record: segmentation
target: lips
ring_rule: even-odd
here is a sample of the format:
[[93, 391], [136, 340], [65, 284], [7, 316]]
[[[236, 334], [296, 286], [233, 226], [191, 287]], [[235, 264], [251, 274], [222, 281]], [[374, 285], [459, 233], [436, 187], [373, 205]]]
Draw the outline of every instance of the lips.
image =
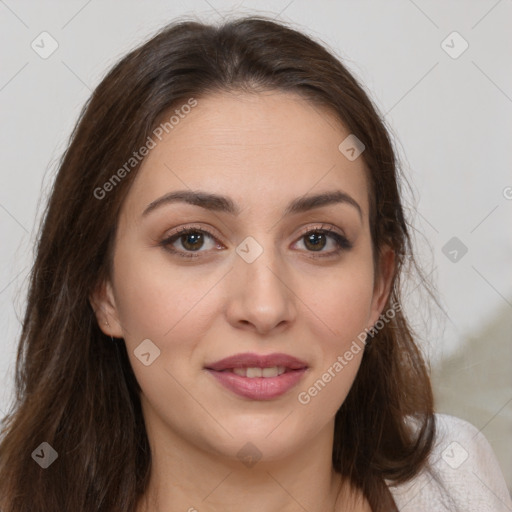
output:
[[247, 353], [231, 356], [205, 366], [206, 370], [224, 387], [237, 395], [254, 400], [269, 400], [279, 397], [297, 385], [308, 369], [308, 365], [295, 357], [280, 353], [265, 355]]
[[297, 370], [304, 369], [308, 367], [307, 363], [287, 354], [279, 353], [265, 355], [261, 355], [250, 353], [239, 353], [205, 366], [208, 369], [218, 371], [232, 370], [235, 368], [262, 368], [283, 367], [287, 370]]

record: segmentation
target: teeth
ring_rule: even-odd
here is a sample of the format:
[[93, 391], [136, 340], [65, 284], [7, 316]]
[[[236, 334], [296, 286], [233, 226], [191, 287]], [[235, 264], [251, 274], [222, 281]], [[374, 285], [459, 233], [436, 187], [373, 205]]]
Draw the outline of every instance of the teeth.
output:
[[256, 368], [247, 368], [246, 372], [247, 372], [246, 376], [249, 378], [262, 377], [262, 369], [260, 368], [254, 367]]
[[233, 368], [233, 373], [234, 373], [239, 376], [245, 377], [246, 375], [246, 370], [243, 368]]
[[233, 368], [233, 373], [239, 376], [250, 378], [263, 377], [277, 377], [285, 372], [285, 367], [279, 366], [273, 366], [275, 367], [263, 368], [256, 367], [244, 368]]
[[278, 372], [278, 368], [276, 367], [272, 367], [268, 368], [263, 368], [262, 371], [262, 376], [265, 377], [277, 377], [279, 373]]

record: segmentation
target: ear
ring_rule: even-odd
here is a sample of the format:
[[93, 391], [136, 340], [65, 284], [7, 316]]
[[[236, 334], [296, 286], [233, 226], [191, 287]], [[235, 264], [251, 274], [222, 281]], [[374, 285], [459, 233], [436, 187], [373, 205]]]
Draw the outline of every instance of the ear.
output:
[[373, 326], [377, 321], [382, 313], [391, 291], [391, 287], [395, 271], [395, 253], [393, 249], [386, 245], [380, 250], [378, 265], [379, 272], [375, 279], [371, 310], [369, 328]]
[[107, 280], [100, 283], [91, 294], [89, 297], [89, 301], [95, 313], [99, 327], [105, 335], [123, 339], [124, 335], [121, 326], [113, 292], [111, 283]]

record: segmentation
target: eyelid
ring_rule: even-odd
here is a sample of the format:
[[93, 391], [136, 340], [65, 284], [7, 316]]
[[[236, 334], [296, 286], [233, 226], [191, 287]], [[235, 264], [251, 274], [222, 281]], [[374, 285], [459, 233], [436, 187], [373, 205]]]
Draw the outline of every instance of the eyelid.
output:
[[[218, 241], [222, 237], [209, 227], [205, 227], [198, 224], [187, 225], [182, 226], [164, 236], [163, 241], [169, 240], [169, 239], [182, 233], [185, 233], [189, 231], [196, 230], [207, 233]], [[307, 224], [300, 228], [299, 232], [296, 236], [297, 239], [312, 231], [319, 231], [324, 230], [333, 232], [345, 237], [346, 237], [345, 232], [333, 224], [323, 222], [316, 225]], [[230, 244], [231, 240], [227, 240]]]
[[333, 224], [327, 223], [317, 223], [320, 225], [313, 225], [315, 226], [307, 225], [299, 231], [299, 238], [304, 235], [311, 231], [329, 231], [340, 235], [347, 238], [344, 232]]
[[[206, 227], [199, 225], [192, 224], [190, 225], [181, 226], [175, 230], [164, 236], [163, 241], [168, 240], [173, 237], [176, 237], [182, 233], [186, 233], [190, 231], [196, 231], [203, 232], [209, 235], [213, 238], [218, 242], [223, 243], [218, 240], [222, 238], [215, 229], [210, 227]], [[231, 243], [230, 239], [227, 241]]]

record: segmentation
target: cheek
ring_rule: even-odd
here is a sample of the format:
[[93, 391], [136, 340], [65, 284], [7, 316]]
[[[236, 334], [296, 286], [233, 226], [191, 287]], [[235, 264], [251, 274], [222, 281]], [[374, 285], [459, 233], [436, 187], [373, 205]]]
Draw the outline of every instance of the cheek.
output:
[[311, 310], [325, 325], [332, 336], [337, 340], [344, 340], [353, 333], [354, 329], [359, 330], [367, 326], [369, 317], [372, 297], [371, 288], [371, 284], [365, 283], [365, 287], [359, 286], [352, 286], [344, 280], [342, 284], [331, 284], [325, 287], [322, 294], [311, 295], [307, 303]]
[[152, 254], [119, 251], [116, 261], [116, 304], [121, 324], [126, 333], [126, 341], [131, 343], [147, 338], [158, 340], [163, 344], [165, 339], [172, 338], [172, 333], [182, 330], [193, 320], [197, 322], [201, 315], [207, 293], [218, 278], [210, 273], [200, 270], [184, 269], [170, 263], [156, 249], [152, 249]]
[[365, 264], [365, 259], [351, 258], [345, 265], [341, 265], [338, 269], [332, 269], [321, 277], [317, 275], [303, 282], [304, 287], [303, 296], [307, 298], [305, 302], [313, 315], [316, 315], [319, 328], [324, 328], [321, 339], [326, 339], [324, 334], [328, 333], [326, 338], [339, 348], [367, 326], [370, 318], [373, 295], [373, 274], [371, 264]]
[[[192, 417], [197, 414], [196, 405], [185, 390], [190, 387], [191, 367], [195, 350], [208, 330], [210, 320], [215, 317], [213, 309], [218, 306], [214, 293], [208, 293], [219, 279], [218, 272], [184, 269], [170, 263], [153, 248], [151, 255], [134, 251], [120, 251], [116, 255], [115, 267], [116, 271], [116, 303], [120, 322], [125, 334], [125, 343], [132, 368], [145, 397], [154, 409], [171, 424], [180, 424], [179, 415]], [[181, 404], [176, 416], [169, 406], [170, 402]], [[149, 361], [144, 361], [138, 355], [150, 352]], [[141, 351], [143, 340], [151, 340], [151, 345], [144, 341], [147, 350]], [[187, 424], [182, 425], [185, 432]]]
[[298, 403], [309, 413], [324, 418], [334, 416], [349, 392], [359, 369], [365, 348], [364, 341], [365, 329], [369, 327], [373, 294], [373, 276], [371, 264], [363, 264], [364, 259], [354, 260], [350, 264], [322, 280], [317, 280], [317, 285], [309, 295], [306, 303], [311, 314], [308, 323], [317, 348], [318, 363], [299, 390], [297, 396]]

